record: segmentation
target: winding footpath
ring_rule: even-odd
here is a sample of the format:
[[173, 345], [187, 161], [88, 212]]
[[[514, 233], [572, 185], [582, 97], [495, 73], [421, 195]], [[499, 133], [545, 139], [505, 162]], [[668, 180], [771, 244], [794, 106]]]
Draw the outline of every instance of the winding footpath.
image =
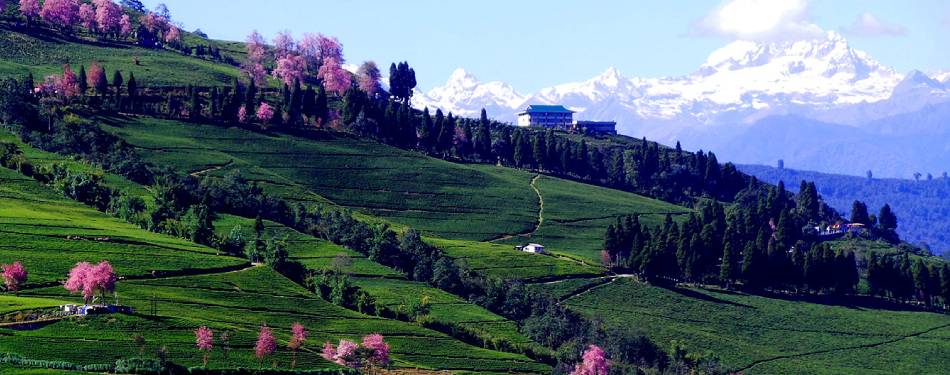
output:
[[529, 185], [535, 192], [538, 197], [539, 206], [536, 224], [532, 230], [518, 233], [502, 235], [496, 238], [486, 241], [491, 243], [508, 240], [517, 237], [531, 237], [539, 231], [544, 221], [543, 211], [544, 213], [544, 200], [540, 190], [537, 188], [536, 183], [542, 176], [541, 174], [536, 174], [531, 180]]

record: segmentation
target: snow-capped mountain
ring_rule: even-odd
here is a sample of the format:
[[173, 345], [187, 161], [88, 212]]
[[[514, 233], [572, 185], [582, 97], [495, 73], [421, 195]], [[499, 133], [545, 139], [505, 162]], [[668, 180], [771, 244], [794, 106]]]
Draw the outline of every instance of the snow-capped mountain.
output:
[[[770, 121], [787, 126], [808, 121], [816, 123], [798, 127], [798, 131], [818, 132], [830, 125], [857, 128], [950, 101], [950, 71], [934, 73], [932, 77], [918, 70], [902, 74], [880, 63], [864, 52], [851, 47], [842, 36], [833, 31], [817, 39], [763, 43], [735, 41], [713, 52], [695, 72], [686, 76], [654, 78], [625, 77], [614, 67], [589, 80], [552, 86], [531, 94], [521, 94], [503, 82], [481, 82], [464, 70], [456, 70], [445, 84], [426, 93], [417, 92], [413, 104], [474, 117], [483, 107], [495, 119], [513, 122], [517, 111], [528, 104], [562, 104], [578, 112], [575, 119], [617, 120], [620, 133], [671, 143], [680, 140], [686, 147], [712, 149], [729, 156], [728, 160], [745, 163], [772, 163], [778, 159], [785, 159], [786, 164], [808, 160], [808, 165], [798, 165], [794, 168], [811, 168], [829, 172], [862, 174], [869, 168], [879, 175], [909, 176], [913, 173], [902, 169], [936, 167], [924, 162], [888, 163], [884, 171], [872, 162], [845, 168], [839, 165], [824, 167], [818, 154], [805, 157], [795, 148], [784, 147], [780, 150], [751, 150], [747, 145], [736, 151], [737, 142], [755, 142], [751, 134], [763, 135], [754, 126]], [[807, 142], [810, 134], [806, 133], [787, 143]], [[791, 116], [795, 121], [776, 121]]]

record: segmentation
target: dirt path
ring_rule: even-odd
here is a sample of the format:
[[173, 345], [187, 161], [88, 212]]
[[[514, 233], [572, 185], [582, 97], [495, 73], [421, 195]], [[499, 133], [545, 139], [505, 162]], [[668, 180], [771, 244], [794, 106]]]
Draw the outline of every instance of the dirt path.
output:
[[539, 206], [536, 224], [532, 230], [513, 234], [505, 234], [493, 239], [486, 241], [487, 242], [494, 242], [505, 241], [517, 237], [530, 237], [539, 231], [544, 221], [543, 213], [544, 209], [544, 200], [540, 190], [536, 187], [536, 182], [541, 178], [542, 174], [537, 174], [532, 179], [529, 185], [535, 192], [538, 197]]
[[190, 175], [194, 177], [198, 177], [205, 174], [225, 168], [233, 164], [233, 160], [229, 160], [227, 163], [220, 165], [215, 166], [201, 170], [190, 173]]
[[901, 341], [910, 338], [920, 336], [924, 334], [944, 328], [950, 327], [950, 323], [920, 331], [891, 339], [875, 343], [857, 345], [838, 348], [834, 348], [795, 354], [783, 355], [755, 361], [746, 366], [736, 370], [736, 372], [742, 372], [764, 363], [787, 359], [798, 358], [807, 356], [824, 354], [842, 351], [866, 349], [885, 345]]

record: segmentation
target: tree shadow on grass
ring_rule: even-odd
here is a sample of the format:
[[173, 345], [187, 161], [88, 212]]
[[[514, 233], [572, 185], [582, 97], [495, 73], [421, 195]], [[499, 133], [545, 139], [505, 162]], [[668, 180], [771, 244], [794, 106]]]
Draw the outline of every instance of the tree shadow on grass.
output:
[[699, 292], [695, 290], [675, 287], [670, 287], [664, 286], [663, 288], [686, 297], [692, 298], [714, 303], [734, 306], [744, 308], [753, 309], [757, 309], [756, 307], [740, 303], [717, 298], [707, 294]]

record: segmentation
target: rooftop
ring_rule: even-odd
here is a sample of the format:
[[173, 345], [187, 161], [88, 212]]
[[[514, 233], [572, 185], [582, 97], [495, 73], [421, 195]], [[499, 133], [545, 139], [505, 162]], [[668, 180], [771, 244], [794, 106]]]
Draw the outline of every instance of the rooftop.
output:
[[528, 105], [522, 113], [573, 113], [575, 112], [568, 109], [561, 105]]

